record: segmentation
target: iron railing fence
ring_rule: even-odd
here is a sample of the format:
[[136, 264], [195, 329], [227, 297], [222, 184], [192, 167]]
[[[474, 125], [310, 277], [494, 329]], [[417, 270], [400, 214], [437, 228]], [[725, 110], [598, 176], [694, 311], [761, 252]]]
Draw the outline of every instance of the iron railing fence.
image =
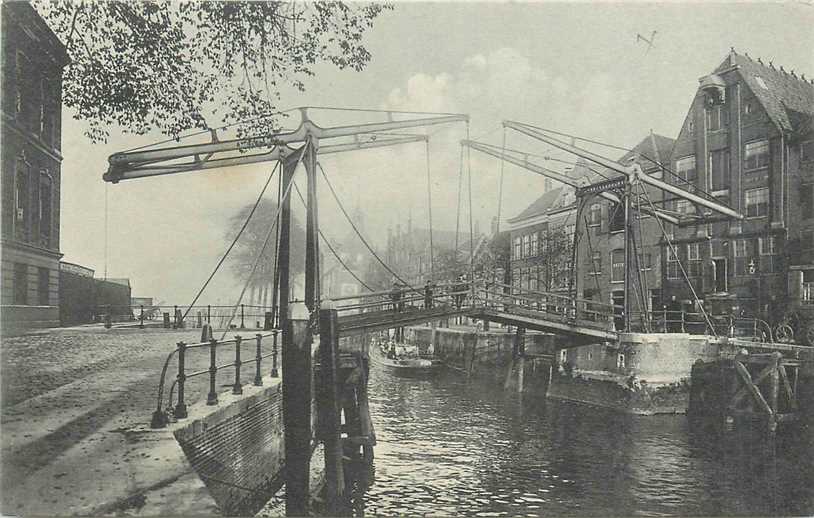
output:
[[[270, 373], [271, 377], [278, 377], [278, 329], [273, 329], [268, 334], [257, 333], [251, 338], [244, 338], [238, 335], [226, 340], [209, 339], [198, 343], [188, 344], [182, 341], [177, 343], [175, 348], [168, 355], [163, 365], [157, 390], [156, 408], [151, 421], [151, 428], [163, 428], [173, 419], [177, 420], [187, 418], [187, 381], [208, 374], [207, 405], [218, 405], [217, 372], [226, 369], [234, 369], [234, 375], [231, 381], [232, 393], [237, 395], [243, 393], [243, 379], [241, 369], [243, 365], [255, 363], [252, 385], [263, 386], [262, 361], [268, 357], [272, 358]], [[209, 348], [209, 360], [207, 368], [198, 368], [192, 372], [188, 371], [190, 360], [187, 354], [190, 350]], [[169, 388], [166, 406], [162, 406], [167, 373], [171, 360], [177, 356], [177, 373]], [[218, 350], [231, 346], [233, 360], [225, 363], [218, 364]], [[242, 350], [248, 343], [254, 344], [254, 355], [248, 359], [242, 359]], [[205, 358], [199, 357], [192, 359], [193, 368], [204, 367]], [[173, 406], [173, 397], [177, 386], [177, 398]]]

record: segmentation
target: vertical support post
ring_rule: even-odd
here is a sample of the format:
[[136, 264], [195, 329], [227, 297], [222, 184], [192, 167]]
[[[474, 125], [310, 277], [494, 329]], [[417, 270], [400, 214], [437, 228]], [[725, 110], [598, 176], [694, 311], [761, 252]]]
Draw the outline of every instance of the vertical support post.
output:
[[144, 327], [144, 308], [142, 304], [140, 307], [139, 327], [143, 329]]
[[173, 309], [173, 322], [174, 320], [173, 328], [178, 328], [179, 326], [178, 310], [178, 306], [174, 304]]
[[326, 301], [321, 307], [319, 314], [321, 380], [323, 399], [319, 408], [323, 415], [320, 421], [323, 427], [321, 434], [325, 447], [325, 465], [328, 514], [336, 516], [340, 515], [341, 507], [341, 500], [344, 495], [344, 482], [342, 458], [342, 445], [340, 425], [340, 385], [338, 376], [339, 339], [337, 310], [331, 301]]
[[275, 378], [279, 376], [278, 367], [278, 331], [279, 330], [275, 329], [272, 331], [273, 335], [272, 358], [272, 364], [271, 377]]
[[177, 343], [178, 353], [178, 372], [177, 376], [178, 394], [178, 398], [174, 413], [175, 418], [178, 419], [186, 418], [188, 416], [187, 409], [185, 402], [185, 350], [186, 346], [185, 342], [182, 341]]
[[207, 324], [208, 322], [211, 326], [211, 305], [207, 305]]
[[631, 327], [631, 311], [632, 305], [630, 300], [632, 276], [630, 271], [631, 263], [631, 232], [633, 229], [631, 218], [630, 202], [631, 186], [629, 179], [625, 186], [625, 190], [623, 202], [624, 204], [624, 299], [623, 306], [625, 331], [630, 333]]
[[303, 303], [292, 303], [289, 307], [283, 334], [282, 362], [283, 366], [283, 413], [285, 458], [286, 516], [308, 516], [310, 459], [311, 455], [311, 403], [312, 399], [311, 380], [311, 334], [309, 328], [309, 311]]
[[667, 321], [667, 306], [663, 304], [663, 333], [667, 333], [668, 328]]
[[261, 346], [262, 336], [259, 332], [256, 336], [256, 369], [255, 376], [253, 384], [256, 386], [262, 386], [263, 384], [261, 373], [261, 359], [262, 361]]
[[245, 329], [245, 311], [244, 304], [240, 305], [241, 320], [240, 327], [241, 329]]
[[239, 395], [243, 393], [242, 386], [240, 378], [241, 372], [241, 349], [242, 337], [236, 334], [235, 339], [235, 359], [234, 363], [235, 377], [235, 381], [233, 387], [232, 393], [235, 395]]
[[303, 163], [306, 171], [307, 181], [306, 245], [305, 270], [305, 303], [310, 311], [315, 311], [317, 307], [319, 298], [319, 258], [317, 192], [316, 157], [318, 143], [316, 139], [312, 137], [307, 142], [303, 157]]
[[209, 382], [209, 392], [207, 398], [207, 405], [218, 405], [218, 398], [216, 390], [216, 376], [217, 372], [216, 357], [217, 339], [210, 339], [210, 362], [209, 373], [210, 377]]
[[773, 363], [769, 378], [770, 379], [769, 396], [769, 403], [772, 413], [769, 417], [769, 432], [775, 432], [777, 425], [777, 419], [779, 411], [779, 394], [780, 372], [780, 367], [782, 359], [782, 353], [776, 351], [772, 353], [772, 361]]

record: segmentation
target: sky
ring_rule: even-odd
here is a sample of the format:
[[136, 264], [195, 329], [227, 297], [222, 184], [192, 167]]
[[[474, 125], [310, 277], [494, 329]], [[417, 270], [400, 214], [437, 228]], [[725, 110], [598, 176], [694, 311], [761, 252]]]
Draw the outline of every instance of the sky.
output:
[[[651, 132], [676, 137], [702, 76], [711, 72], [732, 48], [814, 78], [814, 5], [810, 2], [766, 3], [596, 3], [395, 2], [394, 9], [381, 15], [365, 39], [373, 59], [363, 72], [341, 71], [326, 65], [317, 67], [304, 92], [285, 92], [281, 107], [320, 106], [467, 113], [471, 123], [430, 127], [429, 154], [424, 143], [326, 156], [320, 161], [347, 210], [361, 212], [366, 236], [382, 250], [388, 228], [429, 225], [427, 177], [429, 172], [434, 228], [469, 232], [469, 197], [466, 188], [471, 177], [472, 223], [486, 231], [497, 213], [501, 163], [471, 150], [461, 161], [460, 140], [468, 137], [501, 146], [504, 120], [516, 120], [631, 148]], [[64, 108], [60, 246], [65, 260], [95, 269], [97, 277], [129, 277], [135, 296], [150, 296], [168, 303], [188, 303], [211, 271], [234, 234], [229, 222], [241, 207], [254, 202], [273, 165], [269, 164], [107, 184], [101, 180], [109, 154], [163, 139], [160, 134], [132, 137], [114, 128], [107, 144], [93, 144], [83, 135], [84, 125]], [[542, 193], [544, 178], [505, 164], [501, 221], [518, 214]], [[352, 233], [323, 182], [319, 184], [320, 226], [331, 241], [343, 241]], [[227, 270], [219, 273], [200, 301], [204, 303], [234, 303], [242, 285]], [[507, 132], [507, 147], [539, 154], [568, 158], [541, 143]], [[312, 118], [322, 125], [370, 121], [359, 113], [339, 119], [332, 112], [311, 111]], [[463, 210], [458, 220], [457, 203], [459, 176], [463, 167]], [[636, 39], [638, 33], [648, 37], [656, 30], [653, 48]], [[609, 158], [622, 153], [608, 150]]]

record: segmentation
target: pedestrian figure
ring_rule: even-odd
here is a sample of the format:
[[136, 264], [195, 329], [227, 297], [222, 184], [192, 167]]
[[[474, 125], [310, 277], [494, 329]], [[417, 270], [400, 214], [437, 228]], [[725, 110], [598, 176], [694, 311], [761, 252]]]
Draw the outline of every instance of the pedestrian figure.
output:
[[433, 289], [434, 287], [432, 282], [429, 278], [426, 282], [424, 289], [424, 303], [425, 309], [433, 309]]
[[390, 293], [390, 297], [393, 304], [393, 311], [396, 312], [400, 311], [402, 306], [401, 301], [400, 303], [402, 293], [400, 288], [398, 282], [394, 282], [393, 287]]

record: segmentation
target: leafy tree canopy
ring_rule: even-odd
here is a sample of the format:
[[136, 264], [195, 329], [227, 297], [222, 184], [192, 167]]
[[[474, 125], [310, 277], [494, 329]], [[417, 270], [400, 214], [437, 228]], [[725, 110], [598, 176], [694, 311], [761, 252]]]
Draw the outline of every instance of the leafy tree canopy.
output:
[[341, 69], [363, 70], [371, 57], [362, 39], [382, 10], [390, 6], [370, 3], [262, 1], [207, 1], [179, 2], [175, 0], [131, 1], [39, 1], [34, 5], [67, 47], [72, 60], [64, 72], [63, 103], [77, 111], [77, 117], [89, 123], [88, 137], [97, 142], [106, 140], [110, 126], [117, 125], [128, 133], [143, 134], [154, 129], [176, 138], [184, 129], [217, 127], [240, 122], [239, 133], [272, 129], [279, 118], [274, 116], [283, 87], [305, 88], [303, 79], [314, 74], [313, 65], [327, 62]]

